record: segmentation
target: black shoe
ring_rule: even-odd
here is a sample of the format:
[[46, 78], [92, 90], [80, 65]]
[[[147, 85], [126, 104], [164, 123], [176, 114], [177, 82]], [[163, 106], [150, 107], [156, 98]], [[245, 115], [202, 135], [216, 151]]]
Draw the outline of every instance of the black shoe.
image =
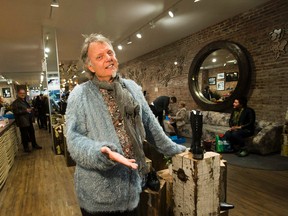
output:
[[224, 211], [227, 210], [235, 208], [234, 207], [234, 206], [235, 205], [224, 202], [220, 202], [220, 211]]
[[42, 147], [37, 144], [33, 146], [33, 149], [42, 149]]
[[152, 171], [148, 173], [146, 185], [147, 187], [154, 191], [159, 191], [160, 187], [160, 181], [158, 179], [156, 171]]

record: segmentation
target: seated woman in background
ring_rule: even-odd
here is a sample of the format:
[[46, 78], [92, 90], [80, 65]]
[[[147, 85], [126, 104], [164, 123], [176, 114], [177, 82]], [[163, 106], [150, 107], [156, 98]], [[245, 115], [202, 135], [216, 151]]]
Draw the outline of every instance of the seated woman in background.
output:
[[181, 101], [179, 104], [179, 108], [176, 114], [176, 116], [169, 116], [170, 120], [168, 123], [168, 127], [172, 130], [174, 130], [176, 135], [177, 135], [177, 138], [180, 138], [179, 130], [184, 126], [186, 122], [187, 114], [186, 106], [185, 102]]
[[3, 107], [4, 107], [5, 102], [2, 96], [0, 96], [0, 108]]

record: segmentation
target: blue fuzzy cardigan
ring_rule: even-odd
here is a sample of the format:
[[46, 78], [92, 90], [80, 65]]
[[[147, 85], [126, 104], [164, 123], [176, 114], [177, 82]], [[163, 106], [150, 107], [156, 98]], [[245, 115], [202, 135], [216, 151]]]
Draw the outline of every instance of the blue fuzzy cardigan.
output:
[[[123, 152], [106, 105], [98, 88], [92, 81], [88, 81], [74, 88], [69, 97], [66, 113], [67, 127], [67, 141], [68, 149], [72, 157], [76, 161], [75, 178], [75, 187], [80, 207], [89, 212], [101, 212], [122, 211], [131, 210], [137, 207], [141, 190], [141, 180], [137, 171], [130, 169], [123, 165], [110, 160], [100, 152], [100, 147], [107, 146], [112, 150], [122, 154]], [[141, 114], [146, 133], [146, 138], [149, 143], [154, 144], [157, 150], [165, 155], [174, 155], [185, 150], [185, 147], [174, 143], [166, 136], [158, 122], [151, 111], [143, 95], [141, 87], [131, 80], [122, 79], [128, 90], [139, 103], [141, 107], [140, 115]]]

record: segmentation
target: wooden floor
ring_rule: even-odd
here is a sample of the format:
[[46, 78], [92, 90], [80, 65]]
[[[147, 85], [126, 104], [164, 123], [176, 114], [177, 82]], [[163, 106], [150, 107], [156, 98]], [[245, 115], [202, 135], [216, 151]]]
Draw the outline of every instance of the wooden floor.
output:
[[[74, 216], [81, 215], [74, 190], [73, 177], [74, 167], [66, 167], [63, 155], [55, 155], [51, 149], [51, 141], [50, 134], [44, 130], [39, 130], [35, 125], [37, 141], [44, 149], [35, 151], [29, 154], [23, 154], [21, 145], [13, 167], [10, 171], [9, 176], [6, 183], [0, 192], [0, 216]], [[230, 165], [228, 168], [228, 185], [227, 202], [235, 204], [235, 209], [229, 211], [230, 216], [288, 216], [288, 171], [267, 171], [243, 168]]]
[[73, 179], [74, 167], [67, 167], [63, 156], [54, 154], [51, 147], [52, 147], [51, 135], [45, 130], [39, 130], [36, 125], [34, 125], [37, 143], [44, 148], [41, 150], [35, 150], [28, 154], [22, 152], [22, 146], [20, 146], [19, 152], [14, 164], [10, 172], [6, 183], [0, 192], [0, 216], [72, 216], [80, 216], [81, 214], [74, 191]]

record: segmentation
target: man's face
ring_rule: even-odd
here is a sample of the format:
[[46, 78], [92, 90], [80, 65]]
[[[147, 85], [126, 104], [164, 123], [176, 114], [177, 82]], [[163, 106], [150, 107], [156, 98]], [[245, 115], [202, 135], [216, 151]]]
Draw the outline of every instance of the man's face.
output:
[[19, 90], [17, 94], [19, 98], [24, 99], [26, 96], [26, 94], [25, 90]]
[[102, 43], [98, 42], [94, 42], [89, 45], [88, 52], [88, 57], [90, 61], [88, 64], [88, 67], [91, 72], [95, 73], [95, 74], [99, 80], [104, 81], [104, 80], [109, 81], [113, 76], [114, 78], [116, 74], [118, 69], [118, 62], [117, 60], [113, 49], [108, 43], [104, 42]]
[[234, 100], [233, 107], [235, 109], [242, 107], [241, 106], [238, 100], [236, 100], [238, 99]]

